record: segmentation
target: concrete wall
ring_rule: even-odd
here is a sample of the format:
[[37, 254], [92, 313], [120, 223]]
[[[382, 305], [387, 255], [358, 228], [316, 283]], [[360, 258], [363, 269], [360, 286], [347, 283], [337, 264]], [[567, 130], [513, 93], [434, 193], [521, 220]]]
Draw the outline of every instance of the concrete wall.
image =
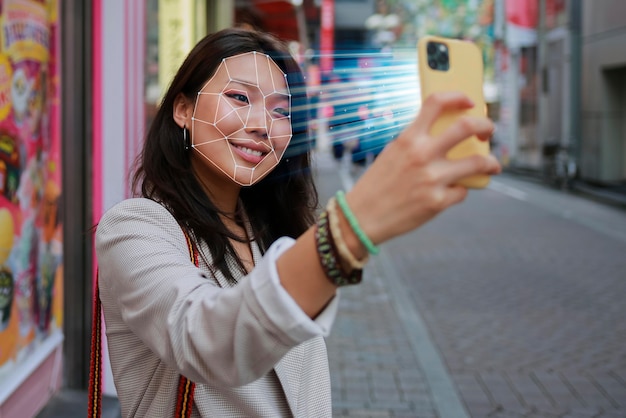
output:
[[582, 94], [581, 176], [585, 179], [607, 182], [626, 181], [626, 105], [626, 89], [624, 79], [626, 75], [626, 2], [622, 0], [596, 0], [583, 2], [582, 21], [582, 78], [581, 82]]

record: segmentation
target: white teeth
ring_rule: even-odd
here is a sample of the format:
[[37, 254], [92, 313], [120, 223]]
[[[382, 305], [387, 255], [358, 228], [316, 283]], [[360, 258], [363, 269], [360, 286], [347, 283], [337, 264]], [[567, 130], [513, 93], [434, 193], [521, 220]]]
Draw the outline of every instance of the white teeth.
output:
[[256, 156], [261, 156], [263, 155], [261, 151], [253, 150], [249, 148], [241, 146], [238, 146], [236, 147], [248, 154]]

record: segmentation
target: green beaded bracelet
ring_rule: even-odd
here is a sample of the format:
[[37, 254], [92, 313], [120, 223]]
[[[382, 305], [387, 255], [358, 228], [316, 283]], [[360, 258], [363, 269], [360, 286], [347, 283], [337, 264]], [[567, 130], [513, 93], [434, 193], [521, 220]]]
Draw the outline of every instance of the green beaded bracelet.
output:
[[336, 194], [336, 200], [339, 206], [352, 229], [360, 241], [367, 250], [371, 254], [375, 255], [379, 253], [379, 248], [373, 243], [362, 229], [359, 224], [354, 214], [350, 208], [346, 200], [345, 195], [343, 191], [339, 190]]

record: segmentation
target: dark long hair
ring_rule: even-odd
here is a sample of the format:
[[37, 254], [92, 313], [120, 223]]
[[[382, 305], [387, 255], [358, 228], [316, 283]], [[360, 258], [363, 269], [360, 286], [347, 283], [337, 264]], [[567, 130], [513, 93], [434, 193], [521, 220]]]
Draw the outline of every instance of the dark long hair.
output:
[[214, 73], [223, 59], [248, 52], [256, 51], [264, 53], [271, 57], [286, 75], [292, 99], [292, 139], [281, 160], [271, 173], [254, 185], [241, 189], [240, 196], [245, 212], [251, 223], [254, 237], [263, 252], [280, 236], [298, 237], [314, 222], [314, 212], [318, 204], [318, 198], [310, 169], [310, 146], [307, 124], [309, 110], [304, 79], [299, 66], [291, 56], [283, 43], [270, 35], [263, 33], [231, 28], [214, 33], [199, 41], [180, 67], [163, 99], [146, 136], [142, 154], [138, 156], [132, 182], [133, 190], [139, 191], [142, 196], [162, 202], [186, 231], [198, 241], [205, 241], [210, 249], [214, 264], [230, 281], [234, 280], [226, 261], [228, 253], [234, 256], [243, 272], [243, 266], [228, 239], [241, 239], [229, 232], [219, 217], [219, 211], [204, 191], [194, 174], [191, 164], [191, 152], [184, 149], [182, 129], [174, 122], [173, 113], [175, 99], [181, 93], [191, 101], [195, 101], [197, 94]]

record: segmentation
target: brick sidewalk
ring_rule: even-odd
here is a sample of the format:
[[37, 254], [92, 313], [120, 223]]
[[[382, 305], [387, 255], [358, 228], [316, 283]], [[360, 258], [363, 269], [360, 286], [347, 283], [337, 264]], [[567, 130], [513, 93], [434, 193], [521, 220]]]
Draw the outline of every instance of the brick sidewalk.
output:
[[[331, 334], [327, 340], [333, 391], [333, 409], [335, 417], [365, 417], [464, 418], [468, 416], [461, 403], [423, 323], [411, 302], [403, 296], [407, 293], [383, 245], [380, 255], [373, 257], [366, 267], [362, 285], [342, 288], [339, 312]], [[362, 168], [356, 168], [333, 161], [329, 153], [319, 152], [314, 155], [315, 175], [322, 205], [339, 189], [349, 190], [352, 178], [357, 177]], [[351, 168], [357, 171], [350, 175]]]
[[339, 313], [332, 332], [327, 341], [331, 371], [333, 394], [333, 409], [335, 417], [415, 417], [426, 418], [437, 417], [430, 390], [424, 375], [413, 352], [410, 339], [406, 333], [387, 285], [382, 274], [380, 260], [373, 260], [367, 267], [362, 285], [342, 289]]

